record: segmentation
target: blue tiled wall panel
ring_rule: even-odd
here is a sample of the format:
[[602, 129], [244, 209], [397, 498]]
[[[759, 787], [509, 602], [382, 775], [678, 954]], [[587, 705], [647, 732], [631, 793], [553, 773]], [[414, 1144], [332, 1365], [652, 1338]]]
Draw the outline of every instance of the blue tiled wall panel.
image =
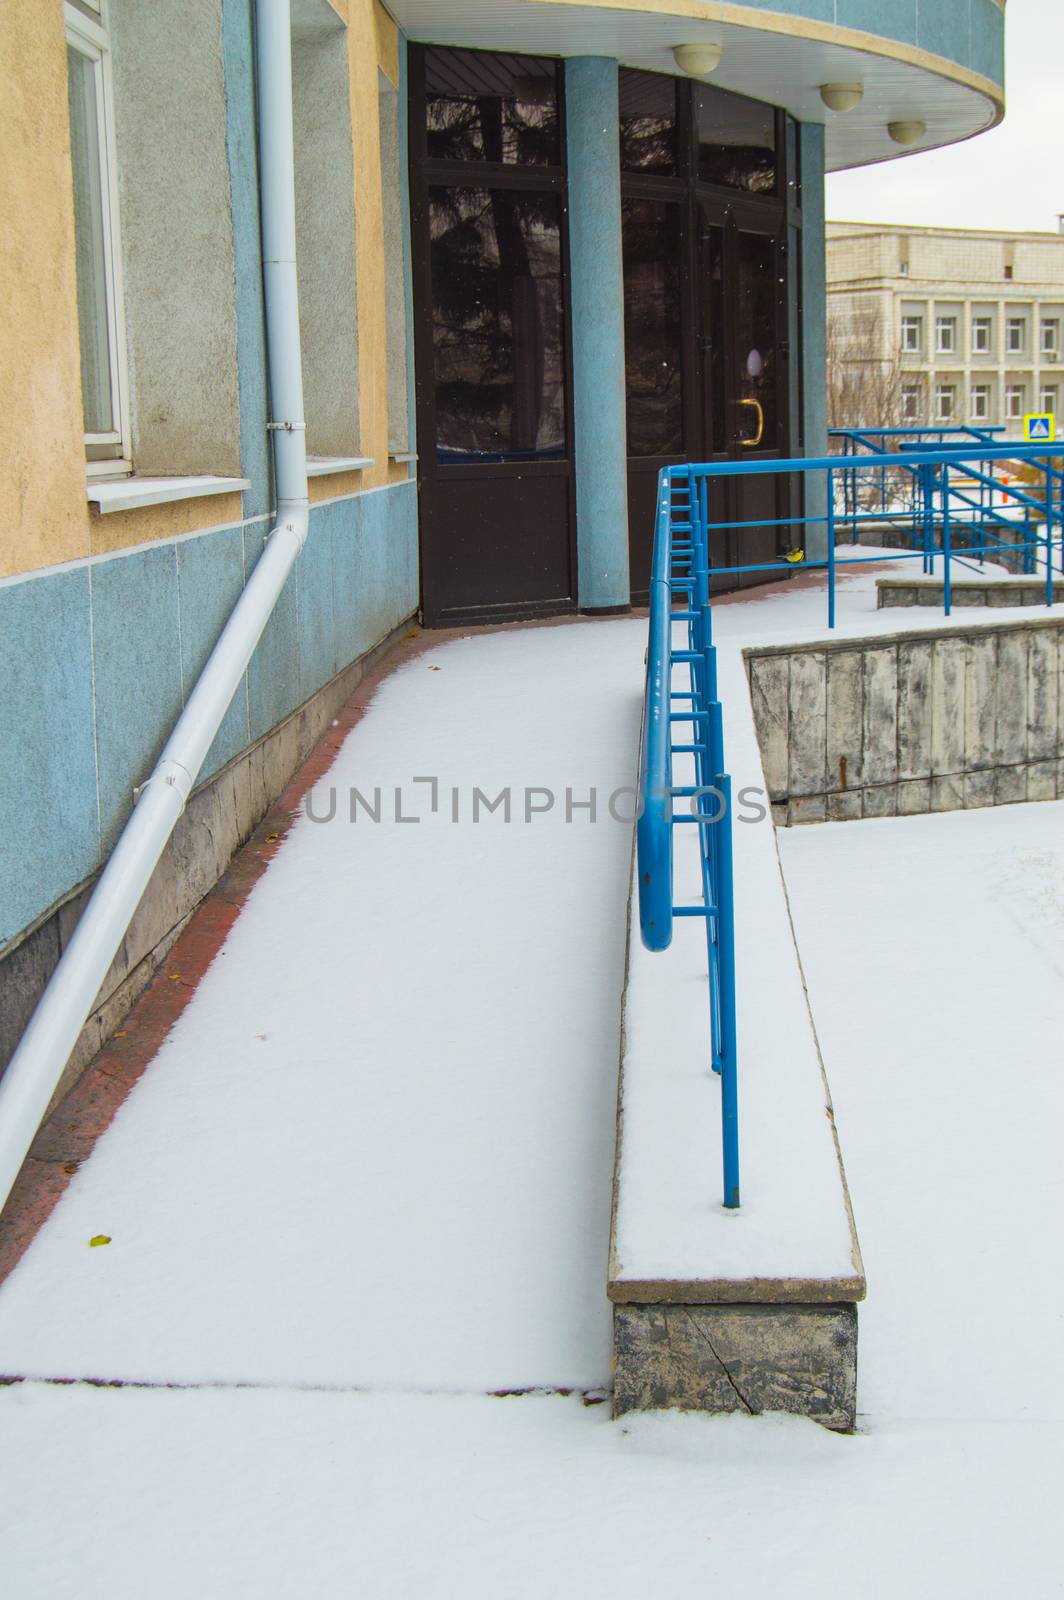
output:
[[919, 47], [981, 73], [1001, 85], [1004, 77], [1003, 62], [1004, 12], [996, 0], [733, 0], [738, 5], [755, 10], [780, 13], [857, 29], [887, 39]]
[[[51, 908], [99, 865], [131, 808], [133, 788], [147, 777], [261, 549], [263, 528], [258, 524], [172, 541], [0, 586], [0, 947]], [[374, 646], [416, 608], [418, 596], [417, 501], [413, 481], [314, 508], [308, 542], [282, 594], [200, 776], [206, 777], [285, 718], [347, 664]]]
[[1004, 83], [1004, 29], [1001, 11], [995, 0], [971, 0], [971, 69], [998, 83]]
[[177, 551], [173, 542], [90, 566], [99, 799], [103, 847], [109, 850], [131, 810], [133, 789], [148, 776], [182, 707], [182, 688]]
[[[243, 530], [237, 526], [205, 538], [182, 541], [176, 544], [179, 590], [182, 693], [184, 702], [188, 697], [244, 586]], [[241, 682], [206, 759], [201, 777], [208, 778], [250, 742], [246, 683]]]
[[[252, 741], [262, 737], [300, 703], [300, 592], [296, 575], [292, 573], [265, 628], [248, 669], [248, 690], [250, 737]], [[249, 576], [262, 551], [264, 529], [260, 526], [245, 528], [244, 534], [246, 570]]]
[[335, 598], [335, 552], [338, 530], [345, 520], [358, 521], [362, 518], [354, 502], [345, 501], [312, 508], [309, 534], [292, 578], [298, 583], [300, 604], [300, 702], [307, 699], [337, 672]]
[[93, 869], [100, 853], [93, 723], [89, 574], [86, 567], [0, 587], [0, 948]]
[[874, 33], [913, 45], [917, 43], [918, 0], [838, 0], [836, 21], [841, 25]]
[[966, 66], [971, 62], [971, 13], [970, 0], [951, 0], [950, 4], [939, 0], [935, 5], [920, 4], [918, 18], [917, 43], [921, 48]]

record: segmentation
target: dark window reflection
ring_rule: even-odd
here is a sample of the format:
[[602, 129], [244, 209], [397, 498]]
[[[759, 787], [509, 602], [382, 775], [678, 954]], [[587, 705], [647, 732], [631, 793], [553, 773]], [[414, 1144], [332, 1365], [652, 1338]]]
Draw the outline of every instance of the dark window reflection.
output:
[[707, 433], [713, 454], [725, 453], [729, 446], [725, 380], [725, 297], [724, 227], [708, 224], [702, 215], [700, 245], [700, 280], [703, 363], [707, 417]]
[[621, 68], [619, 77], [621, 170], [674, 175], [677, 169], [677, 80], [662, 75]]
[[473, 51], [430, 49], [425, 51], [427, 146], [429, 159], [480, 161], [536, 166], [561, 164], [558, 69], [555, 61], [544, 58]]
[[749, 439], [762, 426], [764, 448], [773, 448], [777, 434], [776, 377], [776, 328], [779, 274], [776, 241], [771, 237], [741, 232], [738, 237], [738, 278], [735, 305], [735, 331], [734, 344], [738, 365], [735, 388], [740, 414], [737, 420], [740, 438]]
[[560, 201], [556, 196], [494, 189], [435, 187], [429, 189], [437, 450], [441, 462], [564, 455], [566, 416]]
[[679, 206], [630, 198], [623, 201], [622, 217], [628, 452], [632, 457], [683, 454], [682, 378], [679, 265], [680, 255]]
[[758, 195], [775, 194], [777, 177], [776, 138], [776, 120], [773, 108], [715, 89], [701, 87], [696, 90], [699, 177], [705, 182]]

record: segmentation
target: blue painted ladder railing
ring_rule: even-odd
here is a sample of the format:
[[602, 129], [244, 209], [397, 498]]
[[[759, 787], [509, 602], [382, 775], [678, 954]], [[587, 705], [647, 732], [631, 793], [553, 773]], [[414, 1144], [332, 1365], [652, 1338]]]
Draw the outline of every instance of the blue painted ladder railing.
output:
[[[640, 928], [644, 946], [657, 953], [670, 947], [675, 918], [700, 917], [706, 926], [710, 1023], [710, 1065], [720, 1078], [724, 1206], [734, 1210], [740, 1203], [738, 1127], [731, 779], [724, 769], [723, 732], [709, 596], [709, 558], [705, 484], [688, 468], [672, 467], [660, 473], [649, 604], [650, 612], [644, 716], [640, 761], [637, 849]], [[691, 904], [674, 904], [674, 828], [686, 825], [697, 829], [701, 875], [701, 901]], [[674, 784], [673, 759], [682, 757], [694, 782]], [[676, 627], [683, 628], [684, 646], [676, 648]], [[682, 687], [674, 686], [678, 670]]]

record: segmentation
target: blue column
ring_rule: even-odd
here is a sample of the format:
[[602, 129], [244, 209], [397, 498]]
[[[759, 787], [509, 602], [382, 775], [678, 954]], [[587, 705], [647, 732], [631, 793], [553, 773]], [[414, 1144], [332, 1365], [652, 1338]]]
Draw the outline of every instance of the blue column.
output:
[[[800, 169], [802, 203], [801, 266], [802, 298], [802, 373], [804, 453], [810, 456], [824, 456], [827, 452], [825, 199], [824, 194], [824, 130], [821, 125], [808, 123], [800, 127]], [[822, 474], [807, 480], [806, 515], [817, 517], [826, 515], [826, 490]], [[805, 548], [810, 559], [827, 559], [827, 530], [823, 523], [814, 523], [805, 532]]]
[[575, 443], [579, 605], [582, 610], [607, 612], [630, 604], [627, 509], [623, 283], [622, 267], [617, 62], [611, 58], [581, 57], [565, 61], [573, 366], [573, 412]]

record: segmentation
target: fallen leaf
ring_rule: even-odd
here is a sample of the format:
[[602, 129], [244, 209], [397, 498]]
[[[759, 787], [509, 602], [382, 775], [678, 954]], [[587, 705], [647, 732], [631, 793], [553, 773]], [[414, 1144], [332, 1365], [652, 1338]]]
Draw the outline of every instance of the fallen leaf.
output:
[[112, 1242], [111, 1236], [103, 1234], [99, 1234], [92, 1237], [89, 1242], [90, 1247], [94, 1247], [106, 1246]]

